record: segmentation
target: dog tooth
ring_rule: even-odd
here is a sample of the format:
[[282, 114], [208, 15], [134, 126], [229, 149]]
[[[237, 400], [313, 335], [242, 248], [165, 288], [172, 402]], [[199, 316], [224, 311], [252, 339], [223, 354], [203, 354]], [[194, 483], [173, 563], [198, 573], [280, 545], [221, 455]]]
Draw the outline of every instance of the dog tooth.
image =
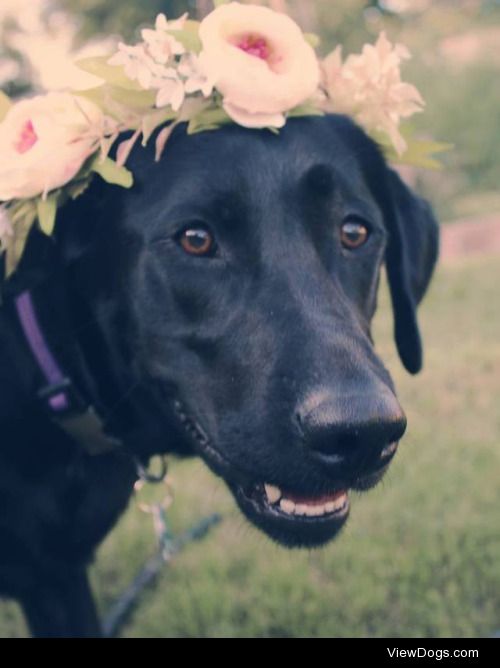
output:
[[325, 506], [323, 505], [313, 505], [309, 506], [306, 506], [306, 515], [311, 517], [318, 516], [325, 514]]
[[389, 445], [382, 450], [380, 457], [385, 458], [391, 455], [396, 451], [398, 446], [398, 442], [394, 442]]
[[335, 501], [334, 502], [335, 506], [335, 510], [338, 510], [344, 507], [344, 506], [347, 502], [347, 494], [344, 494], [344, 495], [340, 497]]
[[295, 508], [295, 514], [298, 515], [306, 515], [308, 506], [304, 504], [297, 504]]
[[343, 508], [347, 500], [347, 494], [343, 494], [342, 496], [338, 498], [333, 501], [328, 502], [326, 505], [326, 510], [329, 514], [330, 513], [337, 511]]
[[286, 499], [282, 498], [280, 501], [280, 507], [282, 511], [288, 514], [294, 514], [295, 512], [296, 505], [293, 501]]
[[276, 503], [282, 498], [282, 493], [280, 489], [276, 486], [268, 484], [265, 484], [264, 486], [268, 502], [272, 504]]

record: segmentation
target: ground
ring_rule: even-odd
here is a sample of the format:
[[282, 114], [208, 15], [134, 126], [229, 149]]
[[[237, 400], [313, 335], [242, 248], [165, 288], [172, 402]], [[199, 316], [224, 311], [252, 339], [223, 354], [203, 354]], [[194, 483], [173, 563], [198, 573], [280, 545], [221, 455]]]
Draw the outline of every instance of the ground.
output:
[[463, 258], [482, 255], [500, 254], [500, 214], [491, 214], [478, 217], [466, 218], [449, 225], [443, 226], [441, 230], [441, 262], [445, 263], [461, 261]]
[[[500, 449], [500, 312], [498, 308], [499, 256], [481, 256], [458, 259], [447, 254], [420, 313], [426, 352], [425, 372], [414, 378], [405, 374], [398, 362], [390, 334], [392, 321], [385, 296], [376, 326], [378, 348], [394, 374], [410, 427], [385, 482], [372, 492], [353, 498], [351, 519], [341, 538], [321, 551], [289, 552], [277, 547], [246, 523], [222, 484], [199, 462], [174, 463], [172, 469], [176, 498], [170, 517], [175, 530], [180, 530], [211, 511], [223, 512], [225, 520], [202, 543], [191, 545], [165, 569], [156, 588], [143, 596], [142, 604], [122, 634], [135, 637], [182, 636], [489, 637], [500, 629], [500, 532], [498, 528]], [[121, 592], [154, 547], [150, 518], [133, 507], [102, 547], [92, 576], [103, 610]], [[24, 636], [25, 630], [15, 603], [0, 604], [0, 636]]]

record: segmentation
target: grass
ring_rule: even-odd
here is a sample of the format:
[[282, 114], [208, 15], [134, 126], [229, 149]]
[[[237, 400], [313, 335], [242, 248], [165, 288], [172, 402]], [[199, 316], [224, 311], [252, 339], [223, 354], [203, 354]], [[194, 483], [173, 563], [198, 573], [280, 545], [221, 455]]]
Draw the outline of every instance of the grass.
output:
[[[426, 371], [416, 379], [405, 375], [397, 361], [390, 335], [391, 318], [384, 298], [376, 329], [380, 352], [393, 371], [409, 421], [409, 431], [384, 483], [372, 492], [353, 499], [351, 520], [340, 539], [319, 552], [289, 552], [276, 547], [243, 520], [222, 484], [198, 462], [176, 463], [172, 468], [177, 496], [170, 519], [178, 531], [204, 514], [219, 510], [226, 520], [201, 543], [191, 545], [165, 569], [156, 588], [145, 593], [142, 604], [124, 631], [124, 636], [196, 636], [475, 637], [490, 636], [500, 628], [500, 532], [498, 527], [500, 452], [500, 317], [497, 286], [500, 282], [500, 263], [493, 257], [441, 268], [420, 316], [426, 347]], [[133, 507], [101, 549], [92, 577], [103, 609], [121, 592], [153, 547], [151, 519]], [[15, 604], [0, 605], [0, 636], [17, 636], [26, 633]]]

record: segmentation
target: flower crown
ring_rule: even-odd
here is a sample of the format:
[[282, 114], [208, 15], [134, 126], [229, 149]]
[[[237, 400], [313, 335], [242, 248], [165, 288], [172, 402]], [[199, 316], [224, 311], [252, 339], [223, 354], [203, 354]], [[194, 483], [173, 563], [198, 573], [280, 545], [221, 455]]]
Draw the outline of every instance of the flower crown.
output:
[[[392, 45], [383, 32], [374, 45], [364, 45], [362, 52], [343, 61], [340, 46], [321, 62], [314, 51], [318, 38], [304, 33], [290, 17], [262, 6], [215, 0], [216, 7], [201, 23], [189, 19], [187, 14], [172, 22], [160, 13], [153, 29], [142, 29], [142, 41], [132, 47], [120, 42], [117, 53], [110, 57], [86, 59], [77, 63], [80, 68], [102, 79], [102, 84], [89, 90], [47, 94], [13, 103], [0, 92], [0, 249], [6, 252], [7, 273], [14, 270], [22, 254], [29, 230], [36, 221], [46, 235], [52, 234], [58, 207], [82, 194], [96, 173], [109, 183], [131, 188], [133, 176], [125, 166], [130, 152], [140, 138], [144, 146], [156, 130], [156, 160], [160, 159], [171, 133], [178, 124], [187, 123], [187, 134], [216, 129], [227, 123], [279, 132], [289, 118], [335, 112], [349, 115], [384, 148], [389, 158], [427, 167], [438, 166], [431, 154], [448, 148], [444, 144], [411, 141], [400, 122], [423, 109], [424, 103], [416, 87], [401, 80], [400, 64], [411, 55], [403, 45]], [[132, 135], [118, 144], [114, 161], [108, 156], [112, 146], [126, 130]]]

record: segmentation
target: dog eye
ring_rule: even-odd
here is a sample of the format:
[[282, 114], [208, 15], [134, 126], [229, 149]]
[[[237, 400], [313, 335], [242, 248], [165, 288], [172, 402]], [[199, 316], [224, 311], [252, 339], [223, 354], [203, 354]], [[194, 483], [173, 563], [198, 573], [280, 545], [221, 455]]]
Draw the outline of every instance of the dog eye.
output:
[[341, 242], [343, 247], [349, 250], [354, 250], [359, 248], [365, 244], [369, 237], [369, 229], [363, 222], [354, 219], [352, 220], [346, 220], [343, 224], [341, 230]]
[[176, 238], [178, 242], [186, 253], [197, 256], [212, 256], [216, 249], [215, 239], [209, 230], [204, 226], [194, 226], [183, 229]]

